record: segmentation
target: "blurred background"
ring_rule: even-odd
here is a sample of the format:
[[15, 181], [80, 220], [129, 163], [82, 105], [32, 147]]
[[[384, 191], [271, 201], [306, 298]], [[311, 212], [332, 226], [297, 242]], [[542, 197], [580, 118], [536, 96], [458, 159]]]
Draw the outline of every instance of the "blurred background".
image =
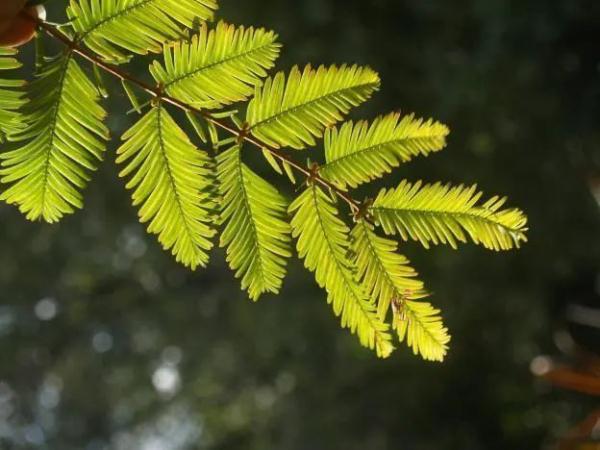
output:
[[[366, 63], [381, 72], [383, 90], [352, 116], [369, 118], [396, 109], [442, 120], [453, 130], [447, 151], [400, 168], [385, 184], [392, 185], [402, 178], [477, 183], [488, 194], [507, 193], [511, 204], [524, 208], [530, 217], [530, 242], [521, 251], [495, 254], [468, 244], [457, 252], [443, 246], [427, 252], [412, 243], [402, 246], [429, 285], [454, 337], [445, 364], [424, 363], [403, 346], [389, 360], [379, 361], [340, 326], [313, 279], [297, 262], [292, 264], [283, 293], [252, 304], [240, 290], [218, 249], [209, 268], [192, 274], [176, 264], [139, 225], [113, 161], [114, 138], [105, 162], [86, 192], [86, 209], [54, 226], [26, 222], [12, 206], [0, 205], [0, 449], [121, 450], [264, 449], [293, 450], [330, 450], [549, 449], [573, 426], [598, 407], [598, 398], [562, 390], [532, 375], [550, 361], [539, 355], [561, 356], [577, 347], [600, 352], [598, 313], [600, 290], [600, 3], [592, 0], [303, 0], [221, 0], [220, 16], [230, 22], [277, 29], [285, 46], [279, 67], [288, 70], [294, 63]], [[114, 113], [109, 122], [116, 137], [136, 118]], [[66, 0], [49, 1], [49, 20], [62, 21]], [[121, 112], [129, 108], [116, 84], [109, 109]], [[142, 74], [147, 61], [127, 69]]]

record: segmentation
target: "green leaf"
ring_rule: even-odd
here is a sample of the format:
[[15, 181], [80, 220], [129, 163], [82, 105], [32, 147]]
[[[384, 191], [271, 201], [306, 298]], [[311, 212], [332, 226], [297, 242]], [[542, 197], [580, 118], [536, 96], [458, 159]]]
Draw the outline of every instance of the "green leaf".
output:
[[217, 7], [217, 0], [71, 0], [68, 12], [74, 30], [87, 46], [105, 59], [113, 61], [122, 61], [128, 59], [127, 53], [146, 54], [150, 52], [159, 53], [163, 45], [167, 41], [185, 37], [184, 28], [191, 29], [196, 21], [211, 20]]
[[121, 84], [132, 106], [134, 111], [141, 115], [142, 112], [142, 107], [135, 93], [132, 85], [126, 80], [121, 80]]
[[314, 272], [318, 284], [328, 291], [328, 302], [333, 305], [333, 309], [336, 315], [341, 317], [342, 326], [357, 334], [362, 345], [375, 350], [380, 357], [388, 357], [393, 349], [389, 332], [389, 326], [378, 317], [375, 304], [357, 281], [357, 273], [349, 257], [349, 230], [345, 223], [339, 219], [336, 206], [327, 194], [316, 185], [311, 185], [290, 205], [290, 212], [294, 214], [291, 224], [294, 237], [298, 239], [297, 244], [299, 255], [303, 259], [307, 268]]
[[398, 247], [397, 242], [380, 237], [373, 231], [373, 226], [362, 219], [357, 222], [352, 232], [352, 247], [355, 258], [355, 264], [358, 269], [359, 278], [366, 288], [369, 294], [378, 299], [378, 313], [381, 318], [385, 318], [390, 308], [392, 299], [413, 294], [421, 294], [424, 290], [423, 282], [417, 279], [418, 274], [410, 265], [410, 261], [405, 257], [396, 253]]
[[218, 174], [222, 199], [222, 218], [225, 224], [221, 237], [221, 246], [227, 248], [227, 261], [237, 277], [242, 279], [242, 288], [247, 289], [251, 298], [256, 301], [264, 292], [279, 293], [286, 271], [287, 259], [291, 257], [290, 242], [290, 227], [286, 220], [288, 203], [284, 197], [273, 187], [257, 175], [242, 162], [240, 146], [235, 146], [218, 156]]
[[10, 204], [17, 204], [22, 212], [31, 220], [42, 219], [48, 222], [54, 222], [82, 207], [81, 189], [85, 187], [89, 179], [89, 172], [96, 169], [98, 162], [102, 159], [109, 133], [102, 121], [106, 114], [103, 108], [98, 104], [99, 96], [95, 87], [71, 55], [67, 54], [54, 59], [41, 68], [30, 88], [31, 101], [24, 110], [26, 128], [12, 135], [11, 140], [26, 143], [21, 147], [1, 154], [2, 166], [0, 172], [2, 184], [12, 184], [0, 197]]
[[407, 345], [412, 348], [415, 355], [420, 354], [425, 359], [431, 361], [443, 361], [447, 352], [449, 342], [451, 338], [441, 319], [439, 310], [434, 308], [430, 303], [405, 299], [397, 303], [392, 303], [395, 309], [392, 326], [397, 332], [401, 342], [406, 341]]
[[378, 299], [378, 315], [384, 321], [391, 309], [393, 316], [393, 327], [398, 333], [401, 342], [407, 339], [408, 344], [416, 354], [420, 354], [425, 360], [442, 361], [447, 353], [450, 338], [439, 314], [429, 303], [414, 301], [426, 296], [422, 282], [416, 278], [418, 274], [411, 266], [407, 258], [397, 253], [398, 246], [396, 242], [377, 236], [373, 230], [373, 226], [362, 219], [356, 225], [352, 232], [354, 254], [359, 278], [371, 296]]
[[344, 123], [340, 129], [328, 129], [325, 135], [325, 153], [327, 163], [320, 168], [320, 175], [344, 188], [348, 185], [352, 187], [377, 179], [393, 169], [419, 155], [427, 156], [444, 148], [449, 130], [446, 126], [431, 120], [415, 119], [413, 114], [401, 118], [399, 113], [392, 114], [378, 118], [370, 125], [365, 121]]
[[0, 47], [0, 70], [11, 70], [20, 68], [22, 65], [15, 57], [18, 53], [17, 49], [12, 48], [8, 48]]
[[[22, 115], [19, 111], [25, 104], [26, 100], [22, 89], [25, 84], [22, 80], [0, 78], [0, 144], [10, 139], [10, 135], [22, 129], [24, 126]], [[22, 64], [14, 57], [17, 53], [16, 49], [0, 48], [0, 71], [7, 71], [20, 68]]]
[[277, 37], [275, 33], [261, 29], [237, 27], [220, 22], [215, 29], [211, 30], [204, 24], [197, 35], [193, 36], [191, 41], [166, 45], [164, 49], [164, 66], [155, 61], [150, 69], [154, 78], [165, 90], [171, 96], [199, 108], [214, 109], [247, 99], [262, 82], [278, 57], [280, 45], [276, 41]]
[[424, 247], [429, 248], [430, 243], [437, 244], [448, 244], [455, 248], [458, 242], [466, 242], [468, 236], [475, 243], [493, 250], [508, 250], [520, 246], [521, 242], [526, 242], [527, 217], [519, 209], [501, 209], [505, 202], [505, 198], [494, 197], [482, 204], [477, 204], [482, 195], [475, 186], [469, 187], [460, 186], [456, 187], [439, 183], [431, 185], [424, 185], [420, 182], [412, 184], [404, 180], [396, 189], [382, 190], [369, 210], [387, 234], [398, 234], [405, 240], [411, 239], [421, 242]]
[[211, 239], [216, 233], [213, 227], [215, 206], [214, 179], [214, 169], [208, 155], [195, 147], [162, 105], [158, 104], [147, 113], [129, 130], [123, 136], [124, 143], [118, 150], [117, 164], [127, 163], [120, 173], [121, 177], [131, 177], [126, 187], [133, 190], [132, 198], [134, 206], [139, 206], [139, 218], [142, 223], [148, 223], [148, 232], [158, 235], [159, 241], [165, 250], [171, 250], [177, 261], [193, 269], [207, 264], [209, 259], [208, 251], [213, 247]]
[[277, 148], [288, 146], [297, 149], [302, 149], [316, 144], [315, 138], [322, 138], [324, 129], [335, 124], [353, 107], [367, 100], [375, 90], [379, 89], [380, 81], [378, 75], [370, 69], [356, 66], [326, 67], [322, 66], [315, 70], [309, 65], [301, 72], [297, 66], [293, 68], [287, 80], [283, 72], [278, 73], [274, 78], [268, 78], [262, 88], [257, 88], [255, 95], [248, 108], [247, 118], [252, 134], [267, 144]]

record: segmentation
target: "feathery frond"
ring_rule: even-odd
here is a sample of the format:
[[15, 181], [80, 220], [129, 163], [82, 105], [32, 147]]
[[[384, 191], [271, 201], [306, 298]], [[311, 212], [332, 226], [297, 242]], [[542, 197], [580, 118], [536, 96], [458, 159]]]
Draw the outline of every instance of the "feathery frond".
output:
[[482, 196], [476, 186], [466, 187], [461, 185], [456, 187], [439, 183], [431, 185], [424, 185], [420, 182], [412, 184], [404, 180], [396, 189], [382, 190], [369, 210], [387, 234], [398, 234], [405, 240], [411, 239], [421, 242], [424, 247], [429, 248], [430, 243], [437, 244], [448, 244], [455, 248], [458, 242], [467, 242], [467, 236], [475, 243], [495, 251], [518, 248], [522, 242], [526, 242], [527, 219], [519, 209], [501, 209], [507, 199], [495, 196], [483, 204], [477, 204]]
[[217, 0], [71, 0], [68, 10], [68, 15], [72, 22], [73, 29], [88, 47], [107, 60], [116, 61], [127, 60], [128, 52], [143, 54], [160, 52], [165, 41], [185, 37], [184, 28], [191, 29], [197, 20], [203, 21], [212, 19], [217, 8]]
[[[26, 102], [22, 89], [25, 84], [24, 81], [16, 79], [6, 79], [0, 78], [0, 144], [9, 139], [11, 134], [23, 128], [22, 116], [19, 111]], [[0, 48], [0, 71], [6, 71], [16, 69], [21, 67], [20, 62], [14, 57], [17, 53], [16, 49]]]
[[377, 118], [371, 125], [365, 121], [344, 123], [339, 129], [328, 129], [325, 134], [325, 154], [327, 163], [320, 168], [320, 175], [344, 188], [348, 185], [354, 187], [378, 178], [404, 163], [419, 155], [425, 156], [444, 148], [449, 130], [446, 126], [431, 120], [415, 119], [413, 114], [405, 116], [401, 119], [398, 113]]
[[323, 136], [324, 129], [337, 123], [353, 107], [367, 100], [380, 84], [379, 76], [369, 68], [356, 66], [326, 67], [322, 66], [315, 70], [309, 65], [301, 72], [297, 65], [292, 69], [287, 80], [283, 72], [278, 73], [274, 78], [268, 78], [262, 88], [257, 88], [255, 96], [248, 106], [247, 121], [253, 135], [276, 148], [288, 146], [297, 149], [303, 149], [316, 143], [315, 139]]
[[389, 326], [378, 317], [375, 306], [356, 279], [356, 271], [348, 255], [350, 247], [349, 230], [345, 223], [339, 218], [336, 206], [322, 189], [312, 184], [290, 205], [290, 213], [294, 214], [291, 224], [294, 236], [297, 240], [298, 255], [305, 260], [305, 267], [314, 272], [318, 284], [328, 291], [328, 302], [333, 305], [334, 313], [341, 318], [342, 325], [357, 334], [362, 345], [375, 350], [380, 357], [387, 357], [393, 349], [389, 332]]
[[164, 66], [156, 60], [150, 68], [153, 77], [165, 90], [171, 96], [200, 108], [209, 109], [219, 108], [248, 98], [267, 75], [267, 70], [271, 69], [279, 54], [280, 45], [276, 42], [277, 34], [261, 29], [238, 27], [221, 22], [211, 31], [205, 23], [197, 35], [193, 36], [191, 41], [169, 44], [164, 47]]
[[396, 253], [398, 246], [396, 242], [379, 236], [374, 232], [372, 225], [361, 219], [357, 223], [351, 233], [352, 241], [352, 249], [355, 256], [355, 262], [358, 269], [358, 277], [367, 289], [368, 293], [378, 300], [378, 314], [383, 319], [389, 311], [392, 299], [413, 294], [419, 295], [424, 292], [424, 283], [417, 278], [418, 274], [410, 265], [410, 261], [405, 257]]
[[216, 233], [211, 224], [214, 220], [214, 168], [208, 155], [195, 147], [162, 105], [156, 105], [123, 135], [124, 144], [118, 149], [117, 164], [127, 163], [125, 167], [120, 173], [121, 178], [131, 176], [126, 188], [133, 190], [132, 198], [134, 206], [139, 206], [139, 218], [142, 223], [148, 223], [148, 232], [158, 235], [159, 241], [166, 250], [171, 250], [177, 261], [193, 269], [199, 266], [206, 266], [209, 258], [208, 252], [213, 246], [211, 239]]
[[448, 345], [451, 339], [447, 329], [444, 326], [439, 309], [434, 308], [431, 304], [427, 302], [405, 299], [393, 304], [394, 311], [392, 326], [396, 331], [401, 342], [406, 341], [407, 345], [412, 348], [415, 355], [420, 354], [425, 360], [442, 362], [444, 360], [448, 350]]
[[99, 104], [99, 93], [70, 53], [54, 58], [38, 71], [36, 80], [31, 84], [29, 92], [31, 100], [24, 109], [25, 128], [11, 135], [11, 140], [18, 142], [28, 142], [21, 147], [0, 154], [2, 183], [11, 185], [0, 197], [10, 204], [17, 204], [22, 212], [31, 220], [42, 219], [48, 222], [54, 222], [82, 207], [82, 196], [80, 192], [89, 180], [89, 171], [94, 171], [102, 158], [109, 133], [102, 121], [107, 114]]
[[256, 301], [264, 292], [279, 293], [286, 271], [287, 259], [291, 257], [291, 229], [286, 220], [288, 203], [284, 197], [271, 185], [256, 174], [241, 161], [241, 147], [235, 146], [218, 156], [218, 176], [222, 198], [222, 218], [225, 224], [221, 237], [221, 246], [227, 248], [227, 262], [236, 273], [236, 277], [241, 277], [242, 289], [247, 289], [251, 298]]
[[439, 314], [430, 304], [415, 300], [428, 296], [423, 289], [423, 283], [416, 278], [417, 274], [406, 257], [397, 253], [398, 246], [396, 242], [377, 236], [370, 224], [362, 218], [356, 225], [352, 232], [353, 243], [352, 248], [355, 255], [359, 279], [365, 287], [370, 295], [378, 299], [378, 315], [384, 321], [392, 308], [393, 320], [393, 328], [397, 331], [401, 342], [407, 339], [407, 343], [416, 354], [420, 354], [425, 360], [442, 361], [446, 354], [450, 338]]

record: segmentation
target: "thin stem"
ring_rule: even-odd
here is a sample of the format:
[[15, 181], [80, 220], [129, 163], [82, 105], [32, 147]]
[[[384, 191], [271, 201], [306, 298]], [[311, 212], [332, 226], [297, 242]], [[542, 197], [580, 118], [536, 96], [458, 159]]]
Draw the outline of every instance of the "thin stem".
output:
[[359, 213], [361, 209], [361, 204], [347, 193], [330, 182], [326, 180], [310, 169], [301, 165], [277, 149], [248, 134], [245, 130], [240, 130], [222, 120], [215, 117], [210, 113], [167, 95], [160, 87], [156, 87], [136, 78], [112, 64], [107, 63], [97, 56], [86, 50], [53, 25], [39, 19], [35, 19], [39, 28], [45, 31], [50, 36], [61, 42], [70, 49], [73, 53], [77, 54], [91, 63], [117, 78], [135, 85], [151, 96], [185, 111], [192, 112], [200, 115], [207, 121], [238, 138], [268, 152], [281, 162], [287, 164], [310, 180], [333, 192], [349, 206], [353, 214]]

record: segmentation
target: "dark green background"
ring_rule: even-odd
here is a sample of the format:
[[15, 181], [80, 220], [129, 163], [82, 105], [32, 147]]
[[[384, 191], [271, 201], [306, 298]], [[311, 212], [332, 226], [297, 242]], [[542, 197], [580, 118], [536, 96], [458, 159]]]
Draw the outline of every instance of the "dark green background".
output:
[[[287, 69], [294, 64], [347, 62], [371, 65], [382, 74], [383, 90], [353, 117], [367, 117], [397, 109], [441, 120], [453, 129], [447, 151], [399, 169], [385, 183], [390, 186], [402, 178], [477, 183], [488, 194], [503, 193], [530, 215], [530, 242], [522, 251], [496, 254], [468, 245], [457, 252], [443, 247], [427, 252], [412, 244], [403, 246], [435, 294], [433, 301], [442, 308], [453, 336], [451, 353], [444, 365], [424, 363], [403, 346], [390, 360], [379, 361], [339, 326], [311, 276], [295, 261], [282, 294], [251, 304], [240, 291], [218, 250], [209, 269], [191, 273], [176, 265], [137, 222], [112, 160], [117, 139], [113, 139], [106, 161], [86, 193], [86, 209], [56, 226], [27, 223], [13, 207], [0, 206], [0, 449], [102, 450], [275, 449], [340, 450], [541, 449], [591, 410], [592, 400], [554, 389], [532, 377], [528, 365], [538, 354], [558, 354], [568, 329], [580, 344], [599, 350], [598, 332], [569, 324], [564, 311], [570, 303], [599, 306], [600, 210], [592, 190], [600, 191], [600, 8], [597, 1], [571, 0], [309, 0], [222, 0], [220, 16], [230, 22], [260, 25], [278, 30], [285, 47], [279, 67]], [[117, 86], [113, 86], [110, 125], [117, 137], [136, 117], [117, 114], [128, 107]], [[157, 374], [180, 374], [179, 389], [169, 395], [159, 394], [152, 383]], [[61, 20], [65, 1], [49, 2], [50, 20]], [[145, 63], [129, 69], [141, 73]]]

